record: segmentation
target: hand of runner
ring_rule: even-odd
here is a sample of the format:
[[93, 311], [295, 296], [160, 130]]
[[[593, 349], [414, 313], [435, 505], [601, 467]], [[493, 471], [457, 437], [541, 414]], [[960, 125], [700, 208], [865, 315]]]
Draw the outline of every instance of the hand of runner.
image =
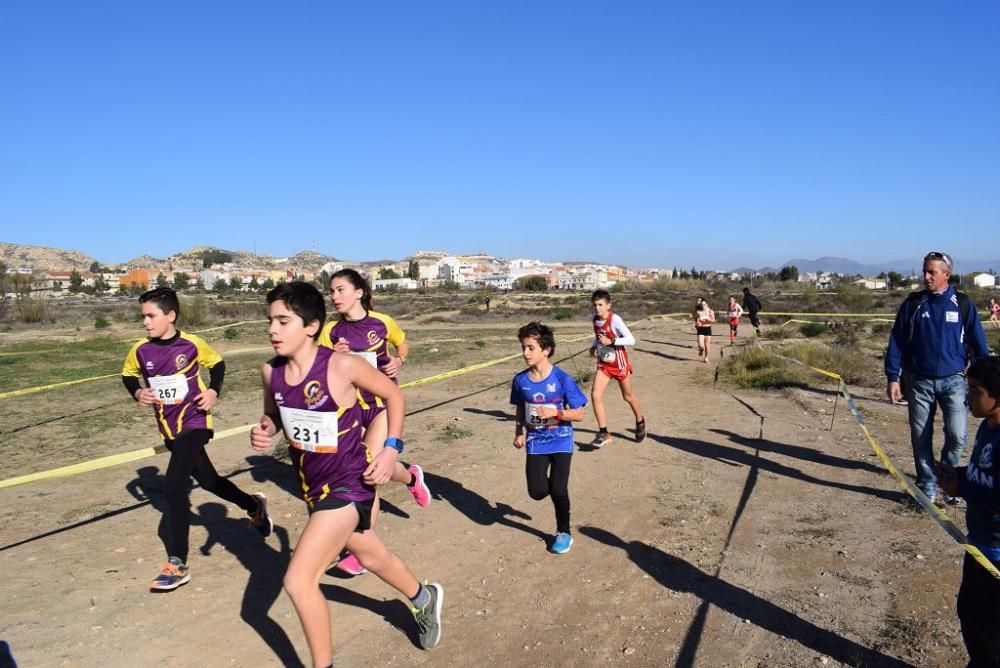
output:
[[270, 418], [265, 415], [261, 417], [259, 422], [251, 429], [250, 436], [250, 443], [252, 448], [259, 452], [266, 451], [271, 445], [271, 432], [276, 430]]
[[942, 491], [950, 496], [956, 496], [958, 491], [958, 476], [956, 470], [948, 464], [941, 462], [934, 463], [934, 471], [937, 478], [938, 485]]
[[519, 435], [515, 436], [514, 443], [514, 447], [518, 449], [522, 449], [525, 445], [525, 437], [523, 433]]
[[139, 404], [146, 407], [163, 404], [156, 399], [153, 389], [146, 387], [148, 388], [143, 388], [137, 392], [136, 397]]
[[602, 345], [609, 346], [612, 344], [612, 340], [608, 337], [601, 334], [598, 338], [599, 341]]
[[199, 410], [208, 411], [216, 404], [218, 396], [216, 391], [210, 388], [194, 396], [193, 401]]
[[350, 352], [350, 348], [348, 343], [346, 339], [341, 338], [334, 344], [333, 351], [340, 353], [345, 353]]
[[558, 416], [558, 410], [557, 408], [541, 405], [543, 406], [537, 406], [533, 409], [537, 416], [543, 420], [544, 420]]
[[387, 377], [395, 378], [401, 368], [398, 357], [390, 356], [388, 362], [380, 368]]
[[370, 485], [382, 485], [389, 481], [394, 470], [396, 459], [398, 453], [395, 449], [388, 447], [384, 447], [368, 466], [363, 474], [364, 482]]

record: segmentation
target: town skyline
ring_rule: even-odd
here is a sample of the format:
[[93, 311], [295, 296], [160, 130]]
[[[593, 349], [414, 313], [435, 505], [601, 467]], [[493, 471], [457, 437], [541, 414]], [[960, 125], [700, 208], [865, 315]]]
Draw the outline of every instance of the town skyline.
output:
[[[178, 260], [184, 262], [204, 251], [222, 251], [242, 258], [255, 257], [267, 262], [291, 261], [297, 267], [305, 268], [322, 258], [322, 263], [333, 261], [349, 266], [375, 267], [397, 265], [414, 258], [439, 257], [452, 257], [465, 258], [486, 257], [503, 262], [525, 259], [548, 264], [581, 265], [598, 265], [645, 271], [677, 269], [732, 273], [761, 273], [778, 272], [781, 268], [793, 266], [802, 272], [821, 272], [845, 275], [875, 275], [881, 272], [895, 271], [907, 275], [915, 275], [920, 271], [921, 258], [886, 260], [874, 263], [863, 263], [850, 258], [826, 255], [812, 259], [795, 257], [774, 265], [748, 266], [699, 265], [684, 259], [656, 265], [638, 266], [606, 260], [598, 257], [554, 259], [550, 257], [526, 255], [504, 256], [485, 249], [462, 253], [453, 250], [417, 249], [399, 258], [384, 257], [367, 259], [342, 257], [313, 248], [302, 249], [287, 255], [272, 254], [260, 249], [225, 248], [203, 244], [196, 244], [187, 249], [164, 255], [147, 252], [122, 261], [108, 261], [75, 248], [21, 244], [0, 239], [0, 262], [4, 262], [9, 269], [19, 269], [17, 256], [33, 250], [48, 251], [68, 257], [77, 256], [76, 260], [44, 266], [35, 262], [33, 269], [69, 270], [96, 262], [102, 266], [113, 268], [139, 268], [156, 266]], [[972, 259], [954, 256], [956, 273], [991, 272], [1000, 267], [1000, 258], [988, 259]]]

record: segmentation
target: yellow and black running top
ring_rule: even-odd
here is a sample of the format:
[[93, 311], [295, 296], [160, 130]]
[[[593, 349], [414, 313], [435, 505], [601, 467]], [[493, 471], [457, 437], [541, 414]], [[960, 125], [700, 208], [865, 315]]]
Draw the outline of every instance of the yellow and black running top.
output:
[[225, 366], [221, 356], [200, 337], [179, 331], [169, 339], [147, 338], [139, 341], [131, 348], [125, 359], [122, 371], [123, 382], [133, 396], [140, 387], [140, 379], [145, 382], [145, 386], [153, 389], [158, 403], [154, 408], [159, 430], [164, 439], [173, 440], [181, 431], [200, 428], [212, 430], [212, 417], [209, 411], [201, 411], [193, 403], [196, 396], [207, 389], [200, 374], [200, 366], [210, 370], [210, 388], [220, 393]]

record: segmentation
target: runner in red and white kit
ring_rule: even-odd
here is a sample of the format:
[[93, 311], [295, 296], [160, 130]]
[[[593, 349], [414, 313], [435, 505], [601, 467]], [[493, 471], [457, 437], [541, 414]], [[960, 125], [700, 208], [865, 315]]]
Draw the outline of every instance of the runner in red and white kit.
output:
[[620, 317], [611, 311], [611, 296], [606, 290], [596, 290], [591, 299], [595, 314], [592, 319], [595, 335], [595, 341], [591, 349], [591, 354], [597, 357], [598, 362], [592, 390], [592, 398], [598, 425], [598, 433], [590, 445], [598, 449], [612, 440], [608, 431], [606, 412], [603, 402], [603, 395], [612, 378], [617, 381], [622, 395], [633, 411], [636, 420], [635, 437], [638, 443], [646, 438], [646, 425], [639, 400], [632, 389], [630, 376], [633, 370], [625, 346], [635, 345], [635, 338]]
[[733, 344], [738, 333], [738, 325], [743, 314], [743, 310], [740, 304], [737, 302], [736, 297], [731, 295], [729, 298], [729, 302], [727, 312], [730, 328], [730, 343]]

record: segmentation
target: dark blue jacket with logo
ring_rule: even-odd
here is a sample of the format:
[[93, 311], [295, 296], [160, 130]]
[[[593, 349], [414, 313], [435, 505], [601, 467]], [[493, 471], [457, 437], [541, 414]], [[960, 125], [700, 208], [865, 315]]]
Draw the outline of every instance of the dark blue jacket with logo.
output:
[[967, 504], [966, 521], [970, 541], [985, 552], [995, 562], [1000, 555], [1000, 482], [1000, 425], [991, 427], [984, 419], [976, 435], [973, 451], [969, 459], [968, 466], [957, 469], [958, 477], [958, 495], [966, 499]]
[[885, 374], [890, 382], [898, 381], [903, 370], [925, 378], [944, 378], [964, 371], [969, 360], [967, 345], [971, 348], [974, 358], [984, 357], [990, 354], [976, 308], [968, 308], [968, 317], [963, 321], [959, 300], [953, 288], [949, 288], [939, 295], [927, 290], [920, 294], [920, 301], [908, 299], [900, 306], [890, 337], [885, 360]]

